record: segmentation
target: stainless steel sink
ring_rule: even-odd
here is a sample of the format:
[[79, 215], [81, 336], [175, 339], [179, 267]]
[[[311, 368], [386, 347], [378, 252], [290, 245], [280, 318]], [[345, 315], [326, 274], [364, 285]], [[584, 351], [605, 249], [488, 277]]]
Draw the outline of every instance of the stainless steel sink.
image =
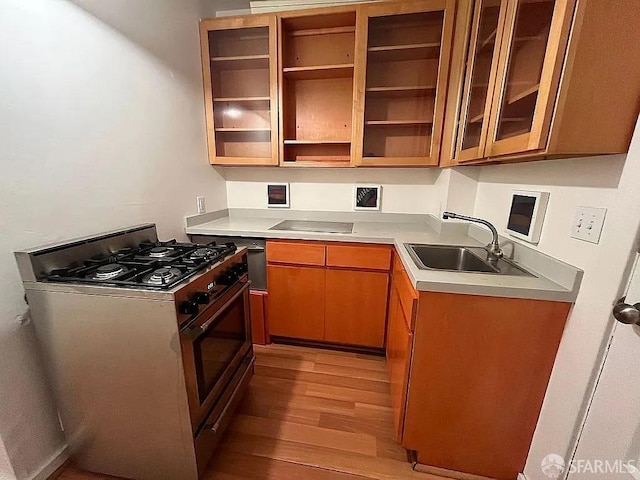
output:
[[291, 220], [286, 220], [268, 229], [271, 230], [281, 230], [306, 232], [327, 233], [352, 234], [353, 229], [353, 223], [345, 222], [329, 222], [313, 221]]
[[509, 260], [502, 258], [490, 263], [487, 259], [487, 250], [481, 247], [450, 246], [438, 245], [404, 244], [414, 262], [420, 269], [484, 273], [503, 275], [528, 276], [534, 276]]

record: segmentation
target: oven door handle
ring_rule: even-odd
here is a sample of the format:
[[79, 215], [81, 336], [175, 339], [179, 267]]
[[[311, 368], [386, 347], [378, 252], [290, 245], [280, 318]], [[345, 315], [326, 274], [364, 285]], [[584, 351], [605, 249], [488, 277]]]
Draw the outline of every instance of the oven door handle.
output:
[[247, 281], [216, 313], [205, 322], [198, 326], [190, 326], [185, 333], [192, 339], [194, 340], [204, 333], [227, 309], [233, 303], [249, 289], [251, 282]]

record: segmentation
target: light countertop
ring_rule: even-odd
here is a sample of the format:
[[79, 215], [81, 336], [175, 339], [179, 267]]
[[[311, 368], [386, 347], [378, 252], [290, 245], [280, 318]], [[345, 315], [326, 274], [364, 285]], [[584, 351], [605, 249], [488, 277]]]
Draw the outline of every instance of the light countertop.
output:
[[[550, 257], [529, 247], [502, 237], [500, 242], [508, 257], [536, 276], [530, 277], [420, 269], [415, 265], [404, 244], [415, 243], [444, 245], [483, 246], [490, 240], [490, 233], [479, 227], [465, 223], [447, 223], [429, 215], [385, 214], [334, 212], [267, 211], [238, 209], [186, 218], [186, 231], [187, 235], [207, 235], [350, 242], [394, 244], [414, 287], [420, 291], [426, 291], [573, 302], [577, 295], [583, 272], [575, 267]], [[352, 234], [343, 234], [269, 230], [285, 219], [297, 219], [327, 221], [353, 222]]]

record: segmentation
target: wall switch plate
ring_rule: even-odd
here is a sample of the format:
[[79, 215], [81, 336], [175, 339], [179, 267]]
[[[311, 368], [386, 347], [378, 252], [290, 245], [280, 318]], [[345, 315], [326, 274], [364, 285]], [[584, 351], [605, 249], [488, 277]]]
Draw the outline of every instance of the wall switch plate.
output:
[[197, 208], [198, 214], [202, 214], [206, 213], [205, 198], [204, 196], [198, 196], [197, 199]]
[[596, 244], [598, 244], [601, 234], [607, 210], [604, 208], [578, 207], [572, 228], [571, 237]]

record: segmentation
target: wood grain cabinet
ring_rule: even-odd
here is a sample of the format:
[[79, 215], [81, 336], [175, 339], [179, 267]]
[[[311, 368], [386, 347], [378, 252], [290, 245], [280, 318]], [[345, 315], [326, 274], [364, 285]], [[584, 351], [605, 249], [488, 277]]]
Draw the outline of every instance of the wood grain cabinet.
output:
[[201, 22], [201, 47], [204, 83], [206, 120], [210, 163], [216, 165], [278, 165], [278, 153], [276, 31], [276, 17], [271, 15], [252, 16], [217, 19], [206, 19]]
[[444, 474], [441, 469], [503, 480], [513, 480], [524, 467], [567, 316], [571, 305], [557, 302], [428, 292], [419, 292], [402, 438], [403, 447], [416, 451], [418, 462], [434, 473]]
[[390, 166], [425, 166], [438, 164], [453, 32], [455, 0], [424, 0], [363, 5], [358, 12], [358, 21], [356, 31], [356, 124], [354, 142], [354, 164], [359, 165]]
[[267, 245], [267, 253], [269, 332], [271, 336], [317, 341], [379, 349], [384, 348], [391, 251], [389, 246], [363, 245], [351, 245], [315, 242], [269, 241]]
[[321, 268], [308, 267], [291, 265], [268, 265], [267, 269], [268, 289], [269, 335], [311, 340], [324, 340], [325, 322], [324, 310], [325, 298], [325, 270]]
[[[457, 28], [466, 27], [465, 15], [470, 16], [467, 57], [453, 58], [445, 129], [458, 135], [446, 134], [442, 165], [529, 159], [554, 158], [626, 152], [636, 123], [640, 93], [640, 46], [636, 33], [640, 25], [640, 4], [633, 0], [614, 2], [562, 0], [476, 0], [474, 10], [461, 3]], [[455, 49], [467, 41], [463, 31], [458, 30]]]
[[[412, 328], [415, 312], [415, 308], [417, 295], [410, 293], [410, 302], [405, 299], [404, 306], [400, 298], [403, 285], [408, 280], [403, 270], [394, 268], [389, 303], [387, 332], [386, 355], [391, 394], [395, 435], [398, 442], [403, 444], [405, 414], [409, 375], [413, 344], [413, 333]], [[394, 256], [394, 265], [399, 264], [399, 258]]]
[[352, 8], [334, 8], [328, 13], [313, 14], [307, 11], [284, 12], [279, 15], [279, 38], [280, 130], [282, 134], [280, 149], [280, 166], [350, 166], [352, 137], [354, 62], [356, 9]]

